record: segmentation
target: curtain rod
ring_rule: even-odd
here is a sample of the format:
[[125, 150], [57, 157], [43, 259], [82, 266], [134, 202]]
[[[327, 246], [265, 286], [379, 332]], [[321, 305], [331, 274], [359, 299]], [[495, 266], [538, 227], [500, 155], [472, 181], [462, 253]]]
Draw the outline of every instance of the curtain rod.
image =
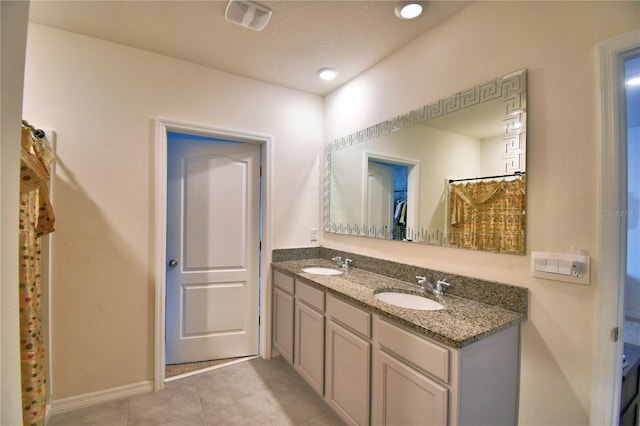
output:
[[489, 176], [472, 178], [460, 179], [449, 179], [449, 183], [465, 181], [477, 180], [488, 179], [502, 178], [509, 177], [519, 177], [524, 176], [526, 172], [514, 172], [513, 174], [501, 175]]
[[34, 137], [40, 139], [46, 136], [46, 134], [43, 130], [35, 128], [33, 125], [29, 124], [27, 120], [22, 120], [22, 123], [21, 121], [22, 126], [26, 127], [30, 129]]

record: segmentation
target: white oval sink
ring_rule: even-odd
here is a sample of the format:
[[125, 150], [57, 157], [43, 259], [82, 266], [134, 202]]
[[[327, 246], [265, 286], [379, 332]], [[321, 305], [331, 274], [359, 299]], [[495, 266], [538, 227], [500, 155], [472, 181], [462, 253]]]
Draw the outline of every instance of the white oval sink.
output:
[[379, 300], [385, 303], [400, 307], [419, 310], [426, 310], [428, 311], [445, 309], [443, 305], [435, 301], [419, 295], [390, 291], [385, 291], [375, 294], [375, 297]]
[[336, 269], [331, 268], [319, 267], [308, 267], [302, 269], [303, 272], [320, 275], [338, 275], [342, 274], [342, 272]]

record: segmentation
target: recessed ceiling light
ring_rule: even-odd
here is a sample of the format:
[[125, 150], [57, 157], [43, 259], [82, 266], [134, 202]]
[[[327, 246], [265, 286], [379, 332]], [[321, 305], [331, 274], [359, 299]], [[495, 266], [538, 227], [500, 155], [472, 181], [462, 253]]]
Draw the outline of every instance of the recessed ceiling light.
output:
[[326, 80], [332, 80], [337, 76], [337, 72], [335, 69], [326, 67], [328, 68], [322, 68], [317, 71], [318, 74], [321, 79]]
[[404, 2], [400, 4], [395, 8], [395, 15], [403, 19], [411, 19], [415, 18], [421, 14], [423, 9], [421, 4], [417, 2]]

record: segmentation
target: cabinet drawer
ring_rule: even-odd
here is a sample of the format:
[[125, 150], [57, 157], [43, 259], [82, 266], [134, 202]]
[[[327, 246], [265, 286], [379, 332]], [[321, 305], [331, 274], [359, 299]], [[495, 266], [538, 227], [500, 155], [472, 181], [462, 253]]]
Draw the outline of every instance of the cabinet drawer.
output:
[[371, 336], [371, 315], [368, 313], [353, 306], [341, 301], [330, 295], [327, 297], [327, 314], [335, 320], [341, 323], [346, 327], [360, 334], [365, 337], [370, 338]]
[[274, 285], [277, 287], [290, 294], [294, 294], [294, 278], [286, 274], [276, 270], [274, 270], [273, 273]]
[[377, 318], [376, 329], [379, 345], [422, 370], [445, 383], [449, 383], [449, 350], [430, 342], [424, 338], [413, 334], [378, 318]]
[[296, 279], [295, 284], [296, 297], [300, 300], [324, 313], [325, 305], [325, 296], [323, 291], [319, 290], [308, 285]]

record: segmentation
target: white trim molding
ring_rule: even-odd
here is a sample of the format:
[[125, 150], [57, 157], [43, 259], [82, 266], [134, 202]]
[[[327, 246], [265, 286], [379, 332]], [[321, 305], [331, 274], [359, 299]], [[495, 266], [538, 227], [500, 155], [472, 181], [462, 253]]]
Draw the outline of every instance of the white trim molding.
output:
[[[45, 354], [46, 364], [45, 368], [47, 380], [46, 384], [47, 396], [47, 409], [49, 408], [51, 397], [54, 393], [52, 372], [53, 370], [53, 347], [54, 343], [51, 337], [52, 333], [53, 318], [52, 311], [52, 293], [53, 283], [52, 279], [54, 268], [53, 260], [55, 243], [55, 231], [41, 237], [41, 258], [42, 260], [41, 275], [42, 317], [42, 327], [45, 350]], [[56, 166], [57, 162], [53, 161], [49, 167], [50, 176], [49, 185], [49, 199], [53, 206], [56, 204]], [[45, 135], [45, 140], [49, 145], [55, 155], [57, 151], [56, 133], [51, 129], [43, 128]], [[48, 417], [48, 412], [44, 415]]]
[[153, 391], [153, 384], [150, 380], [136, 383], [84, 394], [52, 401], [47, 414], [53, 416], [57, 414], [88, 407], [104, 403], [127, 398], [144, 394]]
[[622, 330], [624, 310], [624, 279], [626, 271], [626, 221], [624, 217], [612, 217], [604, 214], [605, 210], [624, 210], [626, 203], [626, 171], [624, 137], [621, 115], [624, 110], [621, 103], [623, 82], [620, 58], [628, 51], [639, 46], [640, 30], [636, 30], [601, 43], [598, 47], [598, 89], [601, 124], [600, 144], [601, 148], [601, 161], [599, 165], [599, 252], [600, 264], [598, 276], [598, 306], [594, 344], [594, 363], [590, 421], [590, 425], [618, 424], [619, 420], [623, 342], [621, 337], [615, 343], [611, 333], [617, 327]]
[[155, 119], [156, 174], [155, 273], [155, 328], [154, 351], [154, 378], [153, 387], [155, 391], [163, 390], [165, 380], [165, 341], [166, 257], [166, 231], [167, 163], [167, 132], [169, 131], [234, 140], [247, 143], [262, 145], [262, 232], [260, 282], [260, 329], [259, 333], [260, 349], [260, 356], [267, 359], [271, 357], [271, 335], [270, 331], [271, 325], [270, 305], [271, 301], [271, 282], [269, 275], [271, 260], [272, 220], [271, 210], [272, 206], [271, 197], [272, 177], [271, 172], [273, 140], [271, 136], [239, 131], [226, 130], [205, 125], [193, 124], [160, 118]]

